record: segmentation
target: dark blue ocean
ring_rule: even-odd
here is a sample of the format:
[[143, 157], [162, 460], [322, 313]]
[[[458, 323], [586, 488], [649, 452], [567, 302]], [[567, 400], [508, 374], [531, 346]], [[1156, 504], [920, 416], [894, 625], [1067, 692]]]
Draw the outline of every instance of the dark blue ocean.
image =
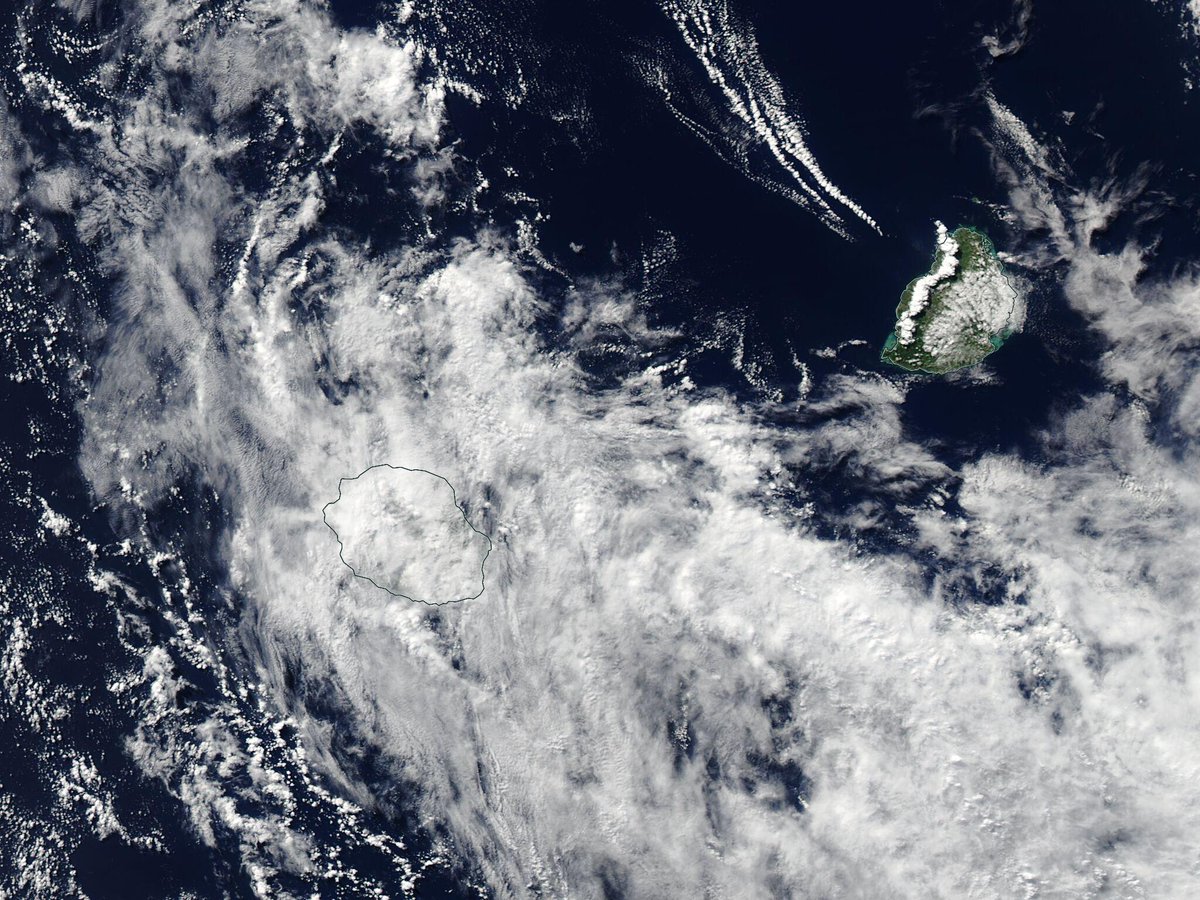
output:
[[[748, 338], [774, 360], [776, 384], [790, 397], [798, 378], [787, 359], [794, 349], [817, 371], [849, 366], [898, 375], [877, 359], [902, 288], [929, 267], [935, 219], [978, 226], [1004, 251], [1020, 255], [1025, 239], [993, 214], [1008, 201], [1006, 186], [997, 182], [985, 139], [988, 115], [983, 94], [989, 88], [1068, 162], [1078, 184], [1141, 183], [1140, 215], [1117, 221], [1096, 240], [1107, 249], [1148, 233], [1162, 241], [1151, 268], [1169, 272], [1197, 251], [1194, 175], [1190, 169], [1200, 136], [1192, 121], [1196, 100], [1185, 89], [1180, 60], [1188, 50], [1178, 21], [1152, 5], [1115, 2], [1037, 4], [1022, 49], [994, 60], [983, 45], [985, 36], [1015, 34], [1013, 3], [986, 2], [879, 5], [867, 13], [853, 5], [748, 4], [744, 13], [754, 25], [764, 61], [786, 86], [810, 131], [808, 144], [828, 176], [878, 219], [883, 236], [856, 222], [853, 241], [842, 241], [805, 210], [750, 181], [683, 128], [628, 64], [643, 49], [679, 40], [671, 23], [649, 4], [612, 2], [540, 9], [522, 14], [522, 31], [547, 52], [536, 82], [548, 96], [515, 110], [459, 101], [449, 117], [466, 157], [476, 161], [493, 184], [507, 184], [539, 199], [544, 250], [577, 275], [608, 273], [623, 261], [635, 281], [642, 252], [662, 229], [677, 235], [680, 257], [652, 309], [663, 325], [681, 326], [722, 311], [746, 314]], [[1033, 272], [1027, 329], [988, 361], [999, 377], [987, 386], [958, 384], [931, 377], [915, 377], [905, 407], [908, 425], [959, 460], [995, 446], [1022, 447], [1056, 405], [1093, 385], [1094, 340], [1061, 299], [1053, 273]], [[548, 118], [563, 90], [579, 96], [593, 117], [582, 135], [566, 133]], [[708, 383], [739, 391], [748, 385], [716, 352], [700, 374]], [[803, 352], [859, 339], [868, 345], [849, 347], [834, 364]], [[526, 212], [516, 205], [493, 212], [497, 221]], [[515, 160], [516, 178], [504, 174]]]

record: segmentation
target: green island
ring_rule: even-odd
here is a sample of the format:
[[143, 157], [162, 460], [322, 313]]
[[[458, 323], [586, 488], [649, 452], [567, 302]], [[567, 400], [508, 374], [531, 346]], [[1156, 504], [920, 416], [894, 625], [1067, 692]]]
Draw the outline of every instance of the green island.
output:
[[973, 366], [1001, 347], [1007, 339], [1021, 327], [1025, 311], [1019, 295], [1012, 285], [990, 239], [975, 227], [961, 226], [950, 232], [941, 222], [937, 222], [937, 247], [930, 271], [908, 283], [896, 309], [896, 325], [884, 344], [881, 359], [906, 370], [942, 374]]

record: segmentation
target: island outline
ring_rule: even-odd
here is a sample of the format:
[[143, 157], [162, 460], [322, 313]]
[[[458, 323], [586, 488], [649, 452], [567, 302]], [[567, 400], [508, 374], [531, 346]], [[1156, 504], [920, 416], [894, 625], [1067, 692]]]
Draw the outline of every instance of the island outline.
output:
[[[493, 549], [493, 543], [488, 535], [478, 529], [472, 524], [458, 499], [456, 490], [450, 481], [438, 473], [426, 469], [400, 466], [387, 463], [378, 463], [367, 467], [354, 476], [342, 476], [338, 482], [338, 496], [322, 506], [322, 520], [334, 535], [339, 547], [338, 557], [341, 562], [354, 576], [367, 582], [376, 588], [392, 596], [433, 607], [439, 607], [478, 599], [486, 590], [486, 563]], [[354, 481], [378, 468], [386, 468], [397, 471], [426, 474], [438, 478], [450, 488], [453, 504], [462, 516], [465, 523], [472, 531], [484, 538], [487, 546], [480, 564], [481, 586], [480, 591], [468, 597], [461, 597], [443, 601], [431, 601], [400, 593], [380, 584], [370, 577], [359, 572], [344, 557], [344, 545], [337, 530], [328, 520], [327, 512], [330, 507], [342, 500], [344, 483]]]
[[[943, 254], [941, 246], [936, 246], [927, 272], [910, 280], [901, 293], [895, 312], [897, 322], [885, 341], [879, 356], [883, 362], [907, 372], [942, 375], [974, 367], [1000, 349], [1020, 328], [1020, 322], [1013, 323], [1021, 300], [1019, 292], [1009, 277], [994, 243], [986, 232], [977, 226], [960, 224], [953, 229], [946, 229], [944, 233], [956, 241], [956, 252], [963, 249], [962, 242], [956, 239], [964, 231], [977, 239], [979, 247], [990, 259], [1013, 297], [1005, 315], [1007, 325], [996, 333], [987, 333], [987, 342], [992, 346], [976, 358], [959, 364], [935, 368], [919, 365], [908, 365], [897, 360], [893, 353], [900, 341], [897, 330], [906, 316], [915, 288], [921, 281], [935, 276]], [[933, 296], [933, 292], [960, 277], [966, 266], [961, 260], [954, 272], [943, 283], [934, 282], [926, 306], [914, 315], [914, 328], [918, 328], [939, 311], [934, 304], [942, 298]], [[939, 229], [944, 227], [938, 222]]]

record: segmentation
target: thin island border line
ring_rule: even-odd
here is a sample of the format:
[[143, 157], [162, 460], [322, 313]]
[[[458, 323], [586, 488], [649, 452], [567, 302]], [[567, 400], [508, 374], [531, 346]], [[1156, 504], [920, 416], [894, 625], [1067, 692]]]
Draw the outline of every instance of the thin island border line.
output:
[[[322, 506], [322, 520], [335, 536], [339, 547], [339, 559], [352, 573], [356, 577], [368, 582], [378, 589], [392, 596], [433, 607], [439, 607], [476, 599], [486, 591], [486, 562], [493, 548], [493, 544], [489, 536], [475, 527], [468, 518], [462, 506], [457, 499], [457, 493], [452, 483], [441, 474], [428, 470], [382, 463], [372, 465], [355, 475], [340, 478], [338, 484], [338, 497]], [[344, 557], [344, 546], [336, 529], [329, 523], [326, 515], [328, 508], [342, 499], [342, 486], [344, 482], [356, 480], [374, 469], [384, 467], [398, 471], [428, 474], [440, 479], [450, 488], [454, 504], [470, 529], [483, 537], [487, 542], [487, 548], [480, 566], [481, 578], [481, 590], [472, 596], [437, 602], [420, 599], [399, 593], [379, 584], [370, 577], [359, 573]]]
[[[966, 230], [978, 235], [987, 246], [991, 256], [1000, 266], [1000, 273], [1014, 294], [1014, 299], [1009, 311], [1009, 317], [1015, 311], [1020, 298], [1017, 290], [1010, 279], [994, 243], [986, 232], [974, 225], [959, 225], [951, 233]], [[941, 372], [937, 372], [922, 368], [910, 368], [886, 358], [883, 354], [887, 352], [887, 339], [880, 353], [880, 360], [885, 364], [913, 375], [929, 375], [940, 376], [967, 369], [978, 365], [1001, 348], [995, 347], [983, 355], [978, 362]], [[901, 294], [901, 300], [896, 309], [897, 318], [899, 316], [904, 296], [914, 284], [925, 275], [918, 275], [907, 284]], [[936, 247], [929, 267], [931, 271], [938, 252]], [[894, 328], [889, 338], [895, 335]]]

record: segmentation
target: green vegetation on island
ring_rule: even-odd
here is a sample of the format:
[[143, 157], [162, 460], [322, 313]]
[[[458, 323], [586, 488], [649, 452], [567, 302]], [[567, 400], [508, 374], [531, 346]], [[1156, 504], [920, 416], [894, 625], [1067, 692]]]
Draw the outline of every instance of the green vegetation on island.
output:
[[1022, 325], [1023, 307], [1017, 291], [1013, 288], [991, 241], [976, 228], [963, 226], [951, 232], [938, 221], [936, 254], [929, 272], [908, 283], [896, 309], [896, 325], [886, 341], [881, 356], [883, 360], [908, 370], [941, 374], [975, 365], [1000, 347]]

